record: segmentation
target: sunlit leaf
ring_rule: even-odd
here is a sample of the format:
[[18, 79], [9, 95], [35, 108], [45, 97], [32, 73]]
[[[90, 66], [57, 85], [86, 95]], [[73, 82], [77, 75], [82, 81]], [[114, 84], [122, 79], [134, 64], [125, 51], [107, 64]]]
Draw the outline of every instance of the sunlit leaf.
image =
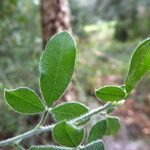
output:
[[89, 142], [95, 141], [99, 139], [103, 138], [104, 135], [107, 129], [107, 122], [105, 118], [104, 120], [102, 120], [98, 122], [91, 128], [88, 139]]
[[76, 102], [73, 102], [69, 103], [65, 103], [53, 108], [52, 111], [52, 113], [54, 117], [57, 121], [68, 120], [70, 120], [80, 116], [88, 112], [88, 108], [82, 104]]
[[53, 139], [58, 143], [64, 146], [71, 147], [77, 147], [82, 141], [84, 134], [84, 130], [80, 128], [75, 128], [77, 127], [72, 126], [66, 122], [64, 121], [59, 123], [54, 127], [53, 132]]
[[119, 101], [125, 98], [126, 93], [118, 86], [105, 86], [97, 90], [96, 91], [96, 95], [100, 100], [108, 102], [106, 101]]
[[37, 94], [35, 94], [35, 92], [28, 88], [22, 87], [17, 89], [11, 90], [5, 90], [5, 98], [7, 103], [10, 107], [11, 108], [15, 111], [26, 114], [34, 114], [39, 113], [43, 111], [44, 111], [45, 108], [44, 108], [43, 104]]
[[126, 88], [127, 93], [131, 92], [134, 87], [135, 87], [138, 82], [143, 76], [144, 74], [150, 70], [150, 38], [148, 39], [147, 39], [140, 44], [136, 49], [131, 59], [131, 61], [129, 71], [125, 82]]
[[75, 150], [75, 149], [63, 147], [57, 146], [48, 145], [45, 145], [41, 146], [33, 146], [28, 150]]
[[55, 35], [47, 44], [44, 52], [41, 58], [40, 65], [40, 85], [43, 96], [48, 106], [52, 106], [53, 102], [54, 102], [63, 94], [69, 83], [72, 77], [72, 76], [74, 69], [75, 60], [76, 52], [75, 44], [73, 39], [69, 33], [65, 31], [66, 32], [61, 32]]
[[107, 117], [107, 132], [106, 130], [105, 135], [113, 135], [117, 134], [120, 128], [120, 122], [118, 117], [110, 116], [111, 117]]
[[95, 141], [87, 145], [80, 149], [81, 150], [105, 150], [104, 145], [104, 143], [100, 140], [96, 141]]

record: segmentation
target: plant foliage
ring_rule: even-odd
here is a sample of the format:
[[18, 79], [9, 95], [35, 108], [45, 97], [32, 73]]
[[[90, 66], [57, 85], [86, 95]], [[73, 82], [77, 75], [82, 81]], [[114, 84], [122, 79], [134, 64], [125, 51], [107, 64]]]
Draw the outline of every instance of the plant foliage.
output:
[[[104, 145], [102, 141], [101, 141], [104, 136], [117, 134], [120, 128], [120, 122], [118, 117], [111, 116], [111, 112], [123, 101], [120, 100], [125, 100], [137, 84], [144, 74], [150, 70], [150, 39], [147, 39], [140, 44], [136, 49], [131, 59], [131, 62], [128, 74], [124, 85], [116, 86], [111, 85], [102, 87], [96, 91], [96, 96], [102, 101], [107, 102], [103, 107], [97, 108], [93, 110], [89, 110], [87, 107], [82, 104], [77, 102], [73, 102], [65, 103], [55, 106], [54, 104], [62, 95], [66, 89], [69, 84], [71, 80], [74, 69], [76, 53], [76, 49], [74, 39], [68, 32], [64, 31], [57, 34], [49, 40], [45, 49], [41, 57], [39, 66], [40, 74], [40, 85], [41, 93], [42, 97], [38, 96], [34, 91], [30, 89], [25, 87], [21, 87], [17, 89], [9, 90], [4, 90], [5, 98], [6, 102], [11, 109], [20, 113], [31, 115], [39, 113], [43, 113], [44, 114], [40, 122], [35, 129], [18, 136], [11, 139], [5, 140], [0, 142], [0, 146], [1, 146], [18, 143], [24, 138], [29, 137], [36, 133], [38, 134], [49, 129], [51, 129], [54, 141], [61, 145], [57, 147], [49, 145], [37, 146], [31, 146], [30, 150], [73, 150], [77, 149], [84, 150], [104, 150]], [[92, 116], [97, 114], [100, 112], [102, 112], [103, 119], [97, 121], [94, 125], [89, 132], [87, 145], [83, 145], [84, 137], [84, 124], [92, 119]], [[55, 124], [44, 127], [43, 126], [49, 113], [51, 113], [55, 121]]]

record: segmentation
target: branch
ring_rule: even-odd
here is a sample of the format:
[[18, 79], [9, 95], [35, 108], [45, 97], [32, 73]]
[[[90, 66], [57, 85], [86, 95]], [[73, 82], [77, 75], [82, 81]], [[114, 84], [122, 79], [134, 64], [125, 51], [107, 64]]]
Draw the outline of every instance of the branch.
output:
[[[12, 138], [7, 139], [2, 141], [0, 141], [0, 147], [3, 147], [4, 146], [16, 144], [16, 143], [22, 141], [20, 140], [26, 139], [34, 135], [36, 135], [40, 134], [44, 132], [47, 132], [52, 131], [53, 127], [54, 129], [55, 124], [53, 124], [51, 125], [42, 127], [38, 127], [24, 133], [19, 135]], [[74, 124], [75, 124], [80, 121], [82, 121], [95, 115], [99, 113], [100, 112], [105, 110], [111, 106], [112, 106], [111, 103], [108, 103], [103, 106], [92, 110], [90, 112], [83, 115], [73, 120], [69, 121], [69, 123]]]
[[49, 112], [47, 109], [43, 114], [40, 121], [36, 127], [39, 128], [37, 127], [43, 126], [47, 119]]

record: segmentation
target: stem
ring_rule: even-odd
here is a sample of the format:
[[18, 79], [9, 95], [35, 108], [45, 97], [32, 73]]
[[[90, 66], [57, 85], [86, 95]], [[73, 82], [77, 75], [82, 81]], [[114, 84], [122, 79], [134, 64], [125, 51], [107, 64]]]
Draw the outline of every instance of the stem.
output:
[[47, 109], [43, 114], [40, 121], [36, 127], [39, 128], [39, 127], [44, 125], [49, 114], [49, 111]]
[[74, 124], [83, 120], [85, 120], [97, 114], [102, 111], [106, 110], [107, 109], [111, 106], [111, 103], [108, 103], [103, 106], [92, 110], [90, 112], [85, 114], [80, 117], [76, 118], [75, 119], [70, 121], [69, 123]]
[[[7, 139], [2, 141], [0, 141], [0, 147], [6, 146], [8, 145], [12, 145], [16, 143], [18, 143], [16, 142], [30, 137], [31, 137], [31, 136], [40, 134], [44, 132], [47, 132], [52, 131], [53, 127], [54, 129], [55, 124], [51, 125], [42, 127], [35, 128], [31, 130], [19, 135], [12, 138]], [[68, 122], [68, 123], [75, 124], [78, 122], [79, 122], [95, 115], [99, 113], [100, 112], [105, 110], [111, 106], [111, 103], [108, 103], [103, 106], [92, 110], [90, 112], [83, 115], [75, 119]]]

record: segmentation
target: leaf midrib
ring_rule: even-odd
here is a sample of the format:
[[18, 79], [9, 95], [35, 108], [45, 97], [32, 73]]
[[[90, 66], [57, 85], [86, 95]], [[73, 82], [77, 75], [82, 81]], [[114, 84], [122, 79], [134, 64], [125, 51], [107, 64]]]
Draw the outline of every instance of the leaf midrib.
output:
[[[125, 96], [125, 92], [124, 95], [114, 94], [107, 93], [103, 92], [98, 93], [101, 94], [103, 94], [111, 96], [118, 96], [116, 97], [121, 98]], [[123, 94], [123, 93], [122, 92], [122, 94]]]
[[[60, 49], [59, 48], [58, 60], [56, 68], [56, 73], [54, 75], [54, 79], [52, 84], [51, 93], [50, 99], [51, 101], [54, 93], [53, 90], [55, 86], [54, 87], [57, 76], [57, 74], [59, 67], [60, 60], [61, 56], [60, 58], [61, 55], [60, 54], [62, 50], [64, 44], [65, 38], [62, 40], [62, 45]], [[60, 43], [60, 38], [59, 41]], [[53, 102], [52, 100], [51, 103]]]

